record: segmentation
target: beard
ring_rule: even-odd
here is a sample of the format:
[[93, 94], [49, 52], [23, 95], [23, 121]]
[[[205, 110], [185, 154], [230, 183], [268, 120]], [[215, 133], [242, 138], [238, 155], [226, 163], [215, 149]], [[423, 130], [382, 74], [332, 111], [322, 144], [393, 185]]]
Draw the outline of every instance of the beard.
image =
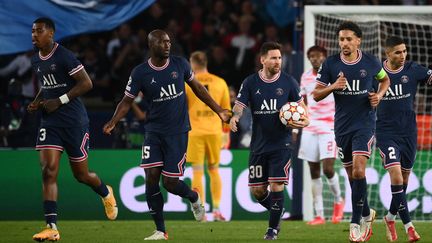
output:
[[342, 54], [345, 56], [350, 56], [352, 53], [352, 51], [348, 49], [344, 50], [342, 50]]
[[280, 70], [280, 67], [271, 67], [273, 68], [268, 68], [268, 72], [273, 75], [274, 75], [280, 72], [281, 68]]

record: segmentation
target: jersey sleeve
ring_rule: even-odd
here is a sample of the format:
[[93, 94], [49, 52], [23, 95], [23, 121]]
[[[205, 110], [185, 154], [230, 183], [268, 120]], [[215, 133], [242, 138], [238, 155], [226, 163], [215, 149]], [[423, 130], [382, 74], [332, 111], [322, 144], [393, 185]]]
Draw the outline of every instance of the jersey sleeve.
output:
[[137, 71], [136, 68], [131, 72], [131, 74], [127, 83], [124, 94], [129, 97], [131, 98], [135, 98], [138, 94], [140, 90], [141, 86], [141, 81], [140, 79]]
[[67, 50], [64, 52], [66, 56], [67, 57], [63, 59], [64, 61], [65, 69], [68, 73], [71, 76], [83, 69], [84, 67], [81, 63], [75, 56], [71, 51], [67, 51]]
[[181, 58], [181, 60], [184, 72], [185, 81], [188, 82], [192, 81], [194, 78], [194, 74], [190, 66], [190, 65], [185, 58]]
[[234, 103], [244, 108], [248, 106], [247, 104], [249, 103], [249, 85], [250, 79], [245, 79], [240, 87], [237, 97], [237, 99]]
[[328, 63], [328, 59], [326, 60], [325, 60], [319, 69], [317, 74], [316, 81], [317, 79], [317, 84], [324, 86], [328, 86], [330, 83], [331, 82], [330, 77], [330, 71]]
[[429, 85], [432, 85], [432, 70], [425, 67], [419, 64], [415, 64], [415, 73], [417, 73], [419, 75], [418, 80], [420, 82], [425, 82]]
[[290, 83], [291, 83], [290, 87], [291, 87], [288, 97], [288, 101], [291, 102], [291, 101], [294, 102], [300, 103], [303, 99], [302, 92], [301, 94], [300, 88], [297, 81], [294, 78], [290, 77]]

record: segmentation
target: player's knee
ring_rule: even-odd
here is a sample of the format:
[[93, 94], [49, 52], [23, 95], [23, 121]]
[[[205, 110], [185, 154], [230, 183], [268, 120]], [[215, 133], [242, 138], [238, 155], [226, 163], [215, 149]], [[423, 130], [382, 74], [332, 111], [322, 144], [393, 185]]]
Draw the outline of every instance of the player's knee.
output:
[[74, 178], [80, 183], [84, 183], [84, 185], [87, 181], [87, 176], [86, 174], [78, 173], [74, 173]]
[[404, 179], [401, 174], [395, 173], [389, 173], [390, 175], [391, 184], [394, 185], [402, 185], [404, 183]]
[[334, 176], [334, 172], [335, 173], [333, 168], [331, 167], [324, 167], [323, 170], [324, 175], [328, 178], [332, 178]]
[[178, 178], [165, 177], [164, 175], [163, 180], [163, 186], [167, 191], [172, 192], [176, 186], [178, 182]]
[[208, 166], [208, 169], [209, 173], [218, 173], [219, 171], [219, 166], [213, 165], [212, 166]]
[[314, 171], [316, 170], [312, 171], [311, 169], [310, 174], [311, 172], [311, 177], [312, 179], [316, 179], [320, 178], [321, 174], [320, 176], [320, 171]]
[[352, 173], [352, 178], [355, 179], [361, 179], [365, 177], [365, 169], [361, 168], [353, 168]]
[[160, 180], [161, 170], [162, 169], [156, 168], [149, 168], [144, 170], [145, 172], [145, 178], [146, 184], [154, 185], [158, 185]]
[[43, 167], [42, 168], [42, 177], [44, 182], [46, 182], [55, 181], [57, 176], [57, 169], [52, 167], [45, 166]]
[[394, 185], [400, 185], [404, 184], [404, 182], [402, 178], [391, 178], [391, 183]]
[[252, 194], [255, 198], [255, 199], [260, 200], [264, 199], [267, 194], [267, 189], [262, 187], [251, 187], [250, 190]]

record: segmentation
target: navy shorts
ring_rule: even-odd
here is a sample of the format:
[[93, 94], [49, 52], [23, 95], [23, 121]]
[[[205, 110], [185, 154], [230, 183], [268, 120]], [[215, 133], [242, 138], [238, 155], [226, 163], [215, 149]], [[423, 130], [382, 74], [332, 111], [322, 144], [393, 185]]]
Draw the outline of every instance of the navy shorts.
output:
[[415, 161], [416, 155], [416, 146], [417, 140], [416, 136], [404, 137], [390, 137], [379, 136], [377, 139], [377, 146], [380, 152], [382, 159], [383, 168], [388, 169], [394, 166], [401, 166], [402, 171], [411, 171]]
[[183, 176], [185, 166], [187, 145], [188, 141], [188, 132], [184, 133], [171, 135], [162, 135], [154, 133], [147, 132], [145, 135], [145, 139], [142, 148], [142, 161], [140, 167], [144, 168], [144, 169], [156, 167], [162, 167], [162, 175], [169, 177], [179, 177]]
[[84, 127], [39, 127], [39, 133], [37, 139], [36, 146], [36, 150], [43, 150], [48, 149], [57, 150], [63, 152], [65, 149], [67, 153], [71, 162], [80, 162], [85, 160], [88, 158], [89, 144], [89, 131], [88, 126]]
[[249, 187], [255, 187], [268, 185], [271, 182], [283, 182], [284, 184], [288, 184], [289, 176], [289, 170], [291, 163], [291, 157], [292, 153], [290, 149], [285, 149], [257, 154], [251, 153], [249, 160]]
[[371, 154], [374, 137], [374, 130], [370, 129], [360, 129], [353, 132], [343, 135], [337, 136], [335, 137], [336, 143], [338, 147], [339, 157], [342, 162], [344, 167], [352, 166], [353, 156], [357, 155], [361, 155], [365, 156], [369, 158]]

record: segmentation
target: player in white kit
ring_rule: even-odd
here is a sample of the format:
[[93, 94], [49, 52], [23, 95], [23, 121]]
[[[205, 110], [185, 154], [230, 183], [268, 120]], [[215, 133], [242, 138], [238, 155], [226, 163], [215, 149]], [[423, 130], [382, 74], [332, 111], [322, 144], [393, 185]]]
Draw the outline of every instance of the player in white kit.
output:
[[315, 211], [315, 216], [313, 220], [308, 222], [309, 225], [316, 225], [325, 224], [322, 193], [323, 185], [321, 177], [321, 162], [323, 165], [323, 172], [326, 177], [330, 189], [334, 196], [334, 206], [332, 220], [333, 223], [339, 223], [343, 217], [344, 200], [341, 196], [341, 192], [339, 184], [339, 177], [334, 168], [334, 164], [337, 153], [337, 147], [335, 142], [334, 127], [334, 120], [335, 106], [333, 94], [318, 103], [313, 98], [312, 92], [316, 85], [316, 79], [318, 70], [325, 59], [327, 54], [326, 49], [320, 46], [311, 46], [307, 52], [307, 56], [312, 66], [311, 69], [303, 73], [300, 86], [303, 97], [309, 109], [310, 126], [303, 128], [298, 158], [308, 161], [312, 180], [312, 185], [313, 203]]

